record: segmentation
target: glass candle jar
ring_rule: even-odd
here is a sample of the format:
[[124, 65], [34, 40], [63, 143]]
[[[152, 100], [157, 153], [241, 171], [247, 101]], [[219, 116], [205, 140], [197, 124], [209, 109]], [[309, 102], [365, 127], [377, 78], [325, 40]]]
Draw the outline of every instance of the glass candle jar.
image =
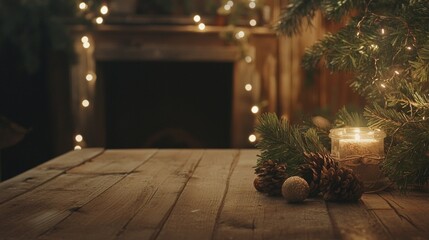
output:
[[329, 135], [331, 139], [331, 156], [339, 162], [340, 166], [351, 168], [356, 175], [364, 183], [364, 192], [376, 192], [384, 189], [389, 185], [389, 181], [383, 174], [380, 169], [380, 163], [384, 158], [384, 139], [386, 135], [384, 132], [378, 129], [372, 129], [365, 127], [352, 127], [348, 128], [342, 128], [332, 129]]
[[384, 157], [384, 139], [386, 135], [383, 131], [379, 130], [373, 130], [369, 128], [363, 127], [352, 127], [350, 128], [340, 128], [332, 129], [329, 135], [332, 141], [331, 148], [331, 155], [336, 158], [344, 158], [352, 156], [369, 156]]

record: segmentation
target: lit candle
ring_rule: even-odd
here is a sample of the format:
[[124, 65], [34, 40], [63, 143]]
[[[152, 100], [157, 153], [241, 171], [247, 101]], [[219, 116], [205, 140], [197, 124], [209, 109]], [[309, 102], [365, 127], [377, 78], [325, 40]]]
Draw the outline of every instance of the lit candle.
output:
[[331, 130], [329, 135], [331, 139], [331, 153], [332, 157], [339, 161], [340, 166], [349, 167], [363, 183], [365, 192], [374, 192], [382, 190], [389, 186], [389, 181], [380, 170], [379, 163], [384, 159], [384, 143], [385, 133], [380, 130], [373, 130], [369, 128], [339, 128]]
[[373, 130], [369, 128], [339, 128], [335, 129], [331, 129], [330, 136], [332, 140], [331, 151], [332, 156], [342, 159], [341, 158], [361, 156], [365, 156], [382, 157], [384, 154], [384, 141], [385, 133], [380, 130]]

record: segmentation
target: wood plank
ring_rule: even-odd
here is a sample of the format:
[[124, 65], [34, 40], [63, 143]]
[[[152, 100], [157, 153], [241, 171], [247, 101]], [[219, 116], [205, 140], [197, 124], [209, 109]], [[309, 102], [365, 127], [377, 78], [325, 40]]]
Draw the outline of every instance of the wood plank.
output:
[[328, 202], [327, 204], [330, 216], [334, 226], [335, 230], [341, 238], [341, 239], [348, 240], [360, 239], [373, 240], [391, 239], [392, 237], [385, 230], [383, 226], [374, 215], [373, 213], [365, 209], [365, 205], [361, 202], [351, 203], [338, 203]]
[[[374, 210], [374, 212], [383, 225], [385, 229], [389, 232], [392, 237], [392, 239], [396, 239], [400, 240], [405, 239], [428, 239], [429, 234], [423, 230], [418, 228], [412, 223], [402, 216], [397, 214], [394, 210]], [[427, 224], [426, 227], [427, 230]]]
[[288, 204], [282, 197], [269, 197], [256, 191], [252, 184], [255, 177], [253, 167], [256, 163], [256, 156], [259, 152], [256, 150], [252, 151], [241, 151], [238, 163], [231, 177], [228, 191], [214, 234], [214, 239], [335, 239], [328, 212], [324, 203], [321, 199], [315, 199], [307, 200], [302, 204]]
[[372, 193], [368, 194], [363, 194], [361, 198], [362, 203], [366, 206], [367, 209], [372, 210], [388, 210], [392, 209], [390, 205], [379, 195], [376, 193]]
[[101, 176], [89, 175], [72, 175], [64, 174], [32, 191], [31, 194], [25, 194], [18, 197], [13, 200], [0, 205], [0, 235], [2, 239], [34, 239], [41, 234], [50, 229], [58, 223], [103, 192], [122, 178], [122, 175], [105, 175]]
[[207, 150], [191, 178], [184, 189], [170, 215], [156, 239], [173, 239], [177, 240], [184, 239], [211, 239], [213, 231], [218, 214], [219, 209], [221, 206], [229, 177], [234, 165], [238, 151], [236, 150]]
[[122, 149], [118, 150], [106, 150], [104, 154], [75, 168], [71, 169], [68, 173], [91, 174], [121, 174], [128, 173], [133, 170], [140, 165], [156, 152], [158, 150], [152, 149], [130, 149], [126, 150]]
[[51, 160], [4, 182], [0, 183], [0, 205], [24, 193], [33, 189], [58, 176], [71, 168], [79, 165], [95, 157], [103, 152], [103, 148], [89, 148], [78, 151], [72, 151]]
[[391, 208], [392, 210], [388, 212], [375, 211], [377, 215], [382, 221], [390, 232], [398, 239], [408, 238], [429, 237], [429, 230], [427, 226], [429, 226], [429, 210], [427, 207], [429, 203], [428, 195], [426, 194], [415, 192], [408, 192], [407, 195], [403, 195], [398, 192], [381, 192], [379, 194]]
[[[41, 238], [46, 239], [112, 239], [120, 237], [126, 239], [148, 239], [157, 233], [170, 212], [175, 202], [202, 156], [203, 150], [162, 150], [155, 155], [147, 162], [121, 181], [62, 222]], [[85, 235], [81, 236], [83, 231]]]
[[[32, 239], [50, 230], [57, 224], [65, 219], [89, 202], [122, 179], [130, 172], [134, 171], [138, 166], [142, 164], [153, 155], [154, 150], [140, 150], [140, 155], [133, 151], [128, 156], [124, 155], [122, 158], [118, 158], [114, 151], [105, 152], [100, 156], [94, 159], [97, 163], [97, 170], [110, 169], [112, 162], [117, 160], [123, 164], [121, 171], [110, 174], [103, 173], [97, 174], [72, 174], [68, 172], [19, 197], [0, 206], [0, 212], [1, 216], [12, 216], [9, 218], [3, 218], [0, 222], [0, 233], [5, 238]], [[110, 161], [106, 161], [105, 154], [115, 157]], [[80, 168], [86, 165], [90, 167], [94, 165], [85, 162], [77, 168]], [[123, 161], [123, 159], [130, 159], [130, 165]], [[141, 163], [136, 166], [137, 161]]]

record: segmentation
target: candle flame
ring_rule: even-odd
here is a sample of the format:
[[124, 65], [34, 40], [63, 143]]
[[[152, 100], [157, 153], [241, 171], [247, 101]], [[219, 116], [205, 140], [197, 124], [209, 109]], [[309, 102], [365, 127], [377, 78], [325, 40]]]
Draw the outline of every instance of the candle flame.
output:
[[361, 138], [359, 134], [355, 134], [354, 138], [356, 139], [354, 140], [360, 140]]

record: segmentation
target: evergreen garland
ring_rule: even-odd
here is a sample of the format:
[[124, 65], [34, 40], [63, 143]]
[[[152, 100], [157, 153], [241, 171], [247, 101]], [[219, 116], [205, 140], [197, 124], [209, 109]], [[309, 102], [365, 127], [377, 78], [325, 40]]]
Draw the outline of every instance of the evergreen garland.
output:
[[[303, 27], [310, 25], [315, 13], [320, 10], [325, 18], [338, 21], [347, 19], [346, 25], [337, 32], [328, 34], [321, 40], [306, 50], [303, 60], [304, 68], [315, 68], [321, 63], [331, 71], [345, 71], [355, 73], [350, 86], [372, 103], [366, 106], [363, 114], [351, 113], [344, 109], [339, 112], [335, 123], [335, 127], [350, 126], [365, 126], [382, 129], [387, 133], [386, 144], [386, 157], [382, 164], [383, 172], [404, 191], [410, 184], [425, 184], [429, 177], [429, 60], [429, 0], [370, 0], [366, 1], [354, 0], [318, 0], [314, 1], [292, 0], [281, 15], [277, 30], [289, 36], [300, 33]], [[259, 161], [274, 159], [292, 165], [292, 169], [303, 162], [303, 152], [320, 152], [327, 151], [319, 139], [324, 139], [323, 132], [309, 126], [291, 126], [286, 120], [280, 120], [274, 115], [263, 115], [260, 119], [260, 124], [256, 129], [260, 134], [262, 140], [256, 145], [262, 150]]]

